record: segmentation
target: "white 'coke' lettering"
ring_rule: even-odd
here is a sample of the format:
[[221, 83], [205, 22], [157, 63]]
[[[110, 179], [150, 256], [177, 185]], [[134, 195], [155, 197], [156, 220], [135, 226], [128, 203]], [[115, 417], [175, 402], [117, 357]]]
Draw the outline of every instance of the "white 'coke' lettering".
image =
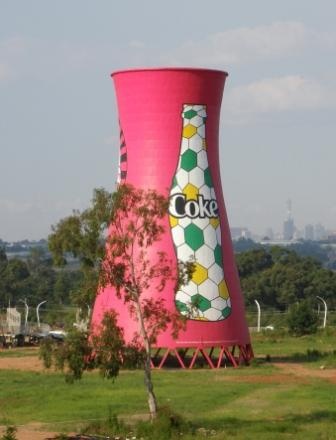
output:
[[198, 195], [196, 200], [192, 199], [190, 200], [186, 200], [186, 195], [182, 193], [178, 193], [171, 196], [170, 201], [169, 212], [173, 217], [177, 218], [181, 218], [185, 217], [194, 218], [198, 217], [201, 218], [214, 218], [218, 217], [218, 208], [217, 201], [213, 199], [204, 199], [204, 195]]

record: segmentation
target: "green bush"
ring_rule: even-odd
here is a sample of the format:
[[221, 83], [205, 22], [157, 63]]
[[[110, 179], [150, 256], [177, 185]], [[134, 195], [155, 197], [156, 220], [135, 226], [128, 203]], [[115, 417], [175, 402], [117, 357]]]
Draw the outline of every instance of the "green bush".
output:
[[302, 301], [302, 302], [292, 305], [289, 309], [287, 317], [287, 321], [289, 333], [296, 336], [300, 336], [309, 334], [316, 333], [317, 329], [317, 316], [310, 301]]

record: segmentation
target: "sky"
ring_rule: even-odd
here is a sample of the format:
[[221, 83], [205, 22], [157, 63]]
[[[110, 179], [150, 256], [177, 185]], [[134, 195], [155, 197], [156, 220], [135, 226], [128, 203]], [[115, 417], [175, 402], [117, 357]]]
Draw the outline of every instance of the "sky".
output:
[[55, 224], [76, 209], [85, 209], [88, 205], [94, 188], [103, 187], [111, 191], [115, 189], [118, 161], [119, 141], [117, 108], [110, 73], [116, 70], [140, 67], [183, 66], [214, 68], [230, 72], [225, 88], [221, 113], [220, 136], [221, 178], [230, 225], [245, 227], [261, 235], [270, 227], [280, 232], [286, 215], [286, 201], [291, 198], [294, 221], [298, 228], [320, 222], [332, 230], [336, 230], [336, 128], [336, 3], [332, 0], [235, 1], [217, 0], [170, 1], [146, 0], [139, 1], [35, 0], [0, 0], [0, 239], [8, 241], [46, 238]]

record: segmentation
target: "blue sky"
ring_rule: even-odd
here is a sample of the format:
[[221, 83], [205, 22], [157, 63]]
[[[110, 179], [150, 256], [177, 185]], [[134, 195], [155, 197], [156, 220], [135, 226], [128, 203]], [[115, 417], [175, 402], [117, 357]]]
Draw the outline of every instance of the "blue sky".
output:
[[280, 231], [286, 212], [286, 199], [292, 199], [295, 222], [301, 229], [305, 224], [321, 222], [330, 229], [336, 230], [335, 166], [336, 162], [335, 128], [336, 114], [336, 4], [332, 1], [233, 1], [216, 0], [185, 2], [174, 0], [169, 2], [124, 0], [120, 2], [75, 0], [54, 2], [46, 0], [18, 1], [0, 1], [0, 238], [5, 240], [36, 239], [47, 237], [51, 225], [74, 210], [86, 208], [95, 187], [114, 188], [116, 178], [118, 143], [117, 112], [110, 72], [124, 68], [154, 66], [196, 66], [222, 69], [229, 72], [222, 106], [220, 151], [222, 180], [229, 221], [232, 226], [245, 226], [261, 234], [269, 227]]

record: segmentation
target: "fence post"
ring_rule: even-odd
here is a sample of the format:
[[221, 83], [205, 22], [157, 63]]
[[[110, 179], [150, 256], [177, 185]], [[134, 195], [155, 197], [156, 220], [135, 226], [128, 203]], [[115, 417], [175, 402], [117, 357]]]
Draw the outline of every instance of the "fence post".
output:
[[257, 330], [257, 332], [260, 332], [261, 316], [261, 310], [259, 302], [256, 300], [254, 300], [257, 306], [258, 312]]
[[327, 316], [327, 304], [325, 300], [321, 297], [320, 296], [316, 296], [316, 298], [320, 300], [324, 305], [324, 313], [323, 328], [327, 327], [326, 326]]

